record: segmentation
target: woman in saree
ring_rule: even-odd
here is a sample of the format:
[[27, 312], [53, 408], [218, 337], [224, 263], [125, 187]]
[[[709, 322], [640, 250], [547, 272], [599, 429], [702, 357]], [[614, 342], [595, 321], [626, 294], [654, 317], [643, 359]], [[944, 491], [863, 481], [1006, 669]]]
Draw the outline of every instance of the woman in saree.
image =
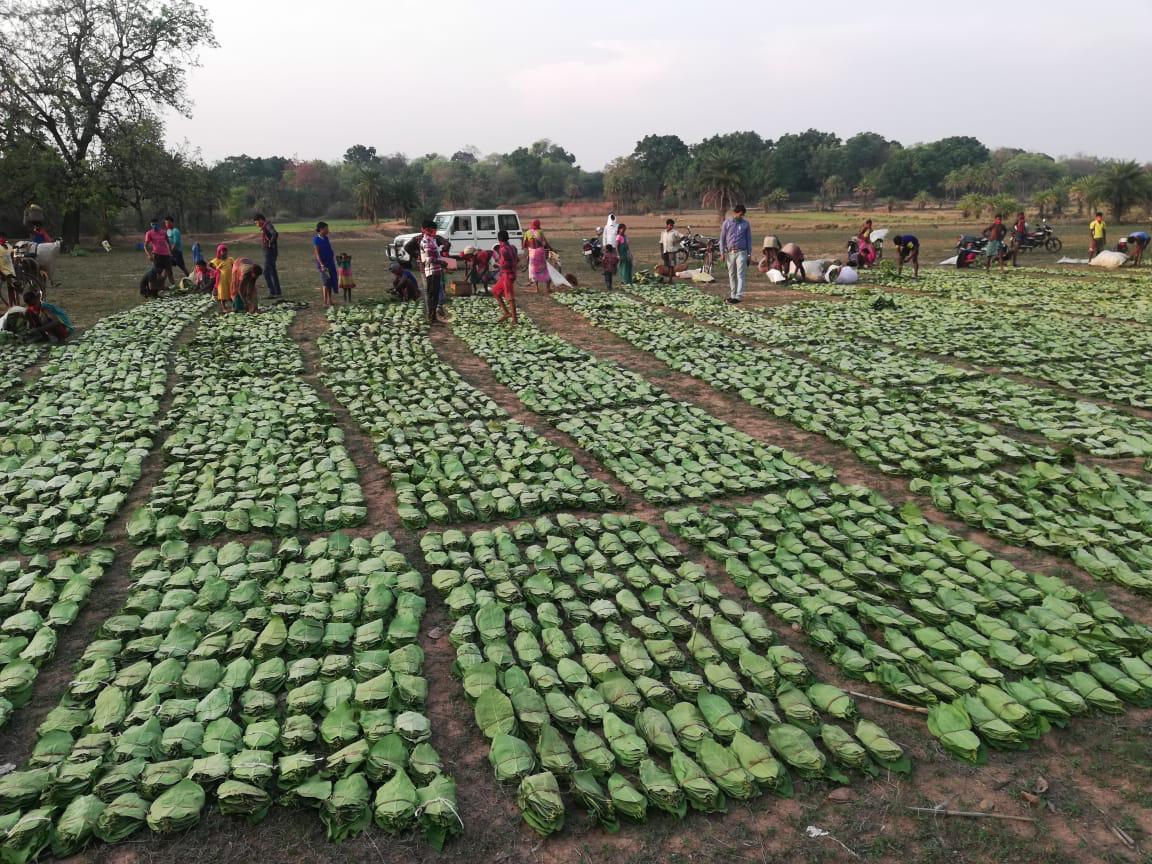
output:
[[231, 282], [232, 278], [233, 260], [229, 258], [227, 244], [218, 244], [216, 251], [216, 255], [209, 263], [209, 267], [216, 272], [215, 289], [215, 298], [219, 305], [220, 313], [228, 312], [227, 305], [232, 300]]
[[242, 257], [235, 260], [232, 269], [231, 286], [233, 294], [235, 311], [246, 311], [250, 313], [256, 313], [258, 305], [256, 283], [263, 271], [261, 266], [254, 263], [250, 258]]
[[539, 219], [533, 219], [529, 230], [523, 234], [523, 248], [527, 251], [528, 262], [529, 280], [536, 285], [537, 293], [545, 292], [551, 294], [551, 279], [548, 269], [548, 255], [551, 250], [550, 244], [541, 229], [541, 223]]
[[626, 233], [627, 226], [622, 223], [618, 225], [616, 249], [619, 259], [617, 271], [621, 284], [628, 285], [632, 284], [633, 266], [633, 258], [630, 247], [630, 243]]

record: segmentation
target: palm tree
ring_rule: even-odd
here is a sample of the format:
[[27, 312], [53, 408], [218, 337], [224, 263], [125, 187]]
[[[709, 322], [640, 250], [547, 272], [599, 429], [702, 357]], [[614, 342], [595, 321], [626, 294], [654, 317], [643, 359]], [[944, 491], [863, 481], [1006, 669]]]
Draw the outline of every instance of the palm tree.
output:
[[968, 178], [965, 174], [964, 169], [954, 169], [945, 176], [943, 183], [943, 187], [946, 195], [950, 198], [954, 200], [967, 190], [968, 184]]
[[853, 188], [853, 194], [865, 209], [871, 208], [875, 198], [876, 192], [876, 188], [874, 183], [869, 178], [865, 177]]
[[1040, 219], [1044, 219], [1051, 215], [1058, 215], [1062, 209], [1067, 196], [1061, 187], [1052, 187], [1037, 193], [1032, 202], [1037, 206]]
[[764, 199], [765, 209], [771, 208], [777, 211], [782, 211], [785, 207], [790, 199], [790, 195], [787, 190], [777, 187], [767, 194]]
[[1100, 173], [1093, 177], [1092, 184], [1099, 200], [1104, 200], [1109, 204], [1113, 220], [1118, 223], [1122, 221], [1127, 210], [1135, 205], [1152, 199], [1152, 176], [1134, 161], [1120, 162], [1108, 162]]
[[354, 193], [361, 216], [374, 224], [379, 224], [379, 211], [384, 202], [385, 192], [385, 181], [380, 169], [373, 167], [360, 167], [354, 187]]
[[986, 206], [986, 199], [981, 195], [971, 192], [964, 195], [958, 202], [958, 206], [961, 211], [964, 218], [974, 218], [979, 219]]
[[701, 160], [696, 179], [697, 190], [701, 196], [701, 205], [715, 207], [721, 215], [739, 200], [742, 194], [743, 184], [740, 159], [732, 152], [724, 148], [709, 151]]
[[931, 194], [925, 190], [919, 191], [912, 200], [918, 210], [924, 210], [933, 203], [933, 198]]
[[843, 194], [845, 185], [843, 178], [838, 175], [829, 175], [823, 182], [821, 188], [821, 198], [828, 209], [834, 209], [836, 203]]

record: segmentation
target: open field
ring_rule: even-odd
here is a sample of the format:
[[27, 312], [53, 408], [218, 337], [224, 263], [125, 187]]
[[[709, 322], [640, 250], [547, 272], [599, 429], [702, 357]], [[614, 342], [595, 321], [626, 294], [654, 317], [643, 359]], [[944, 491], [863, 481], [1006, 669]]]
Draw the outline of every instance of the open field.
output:
[[[414, 308], [378, 304], [389, 282], [382, 242], [361, 226], [340, 223], [333, 246], [353, 255], [357, 305], [323, 315], [307, 230], [283, 224], [280, 269], [287, 299], [309, 305], [244, 321], [182, 301], [138, 306], [142, 254], [118, 252], [63, 259], [56, 300], [86, 332], [77, 355], [2, 356], [22, 381], [0, 416], [5, 442], [25, 436], [19, 460], [3, 449], [0, 478], [11, 503], [0, 515], [0, 671], [25, 620], [9, 623], [20, 608], [50, 609], [2, 565], [43, 572], [2, 521], [56, 499], [18, 469], [33, 454], [61, 475], [129, 440], [141, 451], [140, 471], [96, 538], [43, 545], [50, 559], [103, 546], [116, 552], [70, 622], [60, 620], [17, 709], [0, 729], [0, 764], [85, 762], [67, 748], [98, 722], [123, 741], [130, 707], [180, 730], [136, 751], [99, 741], [100, 776], [134, 756], [184, 776], [179, 758], [205, 758], [202, 700], [214, 697], [247, 734], [231, 775], [281, 794], [296, 784], [253, 752], [294, 751], [311, 780], [361, 774], [353, 742], [378, 739], [408, 709], [426, 719], [443, 774], [453, 778], [463, 831], [438, 853], [414, 831], [394, 837], [374, 826], [335, 847], [308, 803], [275, 808], [258, 824], [220, 812], [217, 775], [197, 824], [157, 836], [144, 827], [116, 846], [94, 841], [73, 858], [93, 862], [403, 861], [628, 862], [775, 861], [1142, 862], [1152, 844], [1152, 675], [1152, 611], [1152, 276], [1047, 270], [1057, 256], [1036, 255], [1005, 276], [932, 271], [961, 231], [954, 212], [875, 214], [878, 226], [909, 227], [923, 240], [924, 277], [851, 288], [771, 289], [757, 276], [743, 307], [720, 304], [725, 285], [546, 296], [520, 289], [523, 327], [497, 330], [489, 300], [455, 301], [452, 326], [422, 327]], [[560, 775], [589, 730], [613, 742], [597, 752], [647, 806], [647, 822], [604, 831], [562, 780], [565, 828], [544, 840], [523, 822], [515, 781], [498, 782], [479, 719], [516, 734]], [[859, 214], [753, 214], [753, 230], [801, 243], [809, 257], [841, 255]], [[808, 691], [814, 681], [922, 708], [956, 701], [976, 732], [939, 731], [940, 719], [858, 698], [847, 713]], [[599, 222], [545, 223], [570, 271], [594, 289], [601, 281], [580, 259], [579, 240]], [[860, 738], [855, 712], [881, 727], [912, 764], [834, 745], [842, 732]], [[757, 745], [760, 795], [742, 801], [746, 766], [723, 762], [733, 722]], [[628, 218], [638, 270], [655, 264], [661, 217]], [[408, 725], [399, 750], [422, 787], [437, 773]], [[218, 657], [258, 668], [231, 686], [197, 661]], [[132, 683], [125, 670], [138, 663], [176, 663], [175, 679]], [[126, 421], [117, 410], [147, 372], [157, 395]], [[98, 403], [76, 424], [49, 415], [46, 404]], [[746, 709], [744, 716], [695, 708], [698, 689]], [[402, 659], [384, 696], [364, 696], [364, 681]], [[148, 810], [170, 781], [123, 784]], [[704, 809], [726, 798], [726, 812], [668, 814], [684, 794]], [[806, 764], [773, 730], [812, 736]], [[714, 214], [689, 214], [676, 220], [714, 235]], [[1079, 257], [1078, 224], [1059, 227], [1067, 254]], [[714, 769], [691, 779], [668, 749]], [[911, 806], [975, 812], [983, 818], [918, 815]], [[76, 493], [41, 519], [57, 532]], [[661, 726], [665, 699], [693, 721]], [[53, 820], [73, 792], [43, 793]], [[241, 229], [232, 255], [261, 255]], [[92, 671], [94, 644], [109, 652], [107, 671]], [[96, 325], [134, 309], [113, 335]], [[0, 827], [12, 808], [0, 777]], [[871, 308], [881, 290], [897, 308]], [[119, 713], [101, 689], [125, 695]], [[353, 544], [329, 540], [338, 526]]]

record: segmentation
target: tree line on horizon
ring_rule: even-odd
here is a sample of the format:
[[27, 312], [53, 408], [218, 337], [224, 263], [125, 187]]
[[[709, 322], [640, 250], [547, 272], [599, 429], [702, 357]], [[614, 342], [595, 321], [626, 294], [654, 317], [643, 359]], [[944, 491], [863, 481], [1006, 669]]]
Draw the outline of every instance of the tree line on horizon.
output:
[[1148, 165], [1084, 155], [1062, 158], [1011, 148], [991, 149], [972, 136], [956, 136], [907, 146], [870, 131], [846, 138], [814, 129], [767, 138], [754, 131], [728, 132], [691, 144], [672, 134], [650, 134], [600, 171], [588, 171], [562, 146], [545, 138], [505, 153], [484, 154], [472, 147], [411, 158], [371, 144], [352, 144], [339, 161], [239, 154], [208, 164], [193, 147], [168, 145], [160, 111], [167, 107], [189, 114], [185, 81], [201, 49], [216, 45], [208, 11], [184, 0], [163, 0], [121, 8], [112, 0], [0, 0], [0, 167], [0, 228], [18, 231], [23, 207], [32, 201], [42, 206], [65, 239], [139, 231], [151, 217], [171, 213], [188, 229], [209, 231], [248, 221], [257, 210], [280, 222], [314, 218], [419, 221], [439, 209], [607, 199], [621, 212], [665, 212], [702, 207], [723, 211], [737, 202], [779, 211], [798, 204], [830, 209], [848, 202], [863, 208], [957, 205], [969, 219], [1029, 206], [1044, 218], [1106, 206], [1117, 222], [1139, 207], [1152, 208], [1152, 175]]

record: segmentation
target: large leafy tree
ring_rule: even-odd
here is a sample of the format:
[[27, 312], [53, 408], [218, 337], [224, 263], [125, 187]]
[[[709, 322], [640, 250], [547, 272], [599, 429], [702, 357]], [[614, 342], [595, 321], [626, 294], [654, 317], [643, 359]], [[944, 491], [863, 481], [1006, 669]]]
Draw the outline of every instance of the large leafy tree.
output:
[[653, 195], [661, 199], [672, 182], [672, 165], [687, 158], [690, 149], [677, 135], [658, 135], [650, 134], [637, 142], [632, 155], [643, 173]]
[[123, 206], [127, 206], [135, 213], [137, 230], [143, 231], [146, 225], [144, 207], [146, 202], [162, 203], [176, 177], [176, 160], [164, 147], [162, 127], [154, 118], [147, 118], [139, 122], [126, 124], [106, 131], [101, 156], [102, 169], [110, 191]]
[[1091, 185], [1097, 199], [1108, 202], [1112, 219], [1116, 222], [1121, 222], [1128, 210], [1134, 206], [1152, 200], [1152, 176], [1135, 161], [1116, 161], [1105, 164], [1100, 172], [1092, 178]]
[[216, 44], [208, 12], [197, 4], [177, 0], [0, 0], [0, 99], [9, 124], [30, 127], [57, 151], [67, 170], [70, 192], [62, 228], [65, 241], [75, 243], [79, 233], [79, 206], [94, 169], [88, 158], [112, 129], [141, 120], [165, 107], [188, 113], [189, 105], [185, 91], [187, 69], [196, 65], [199, 49]]

